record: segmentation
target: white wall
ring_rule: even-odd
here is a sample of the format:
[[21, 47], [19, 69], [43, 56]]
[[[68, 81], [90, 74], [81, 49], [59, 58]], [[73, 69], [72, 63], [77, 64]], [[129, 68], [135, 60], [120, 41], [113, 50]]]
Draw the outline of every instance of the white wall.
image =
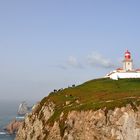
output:
[[117, 73], [114, 73], [109, 76], [111, 79], [118, 80], [120, 78], [140, 78], [140, 73], [132, 72], [121, 73], [115, 72]]

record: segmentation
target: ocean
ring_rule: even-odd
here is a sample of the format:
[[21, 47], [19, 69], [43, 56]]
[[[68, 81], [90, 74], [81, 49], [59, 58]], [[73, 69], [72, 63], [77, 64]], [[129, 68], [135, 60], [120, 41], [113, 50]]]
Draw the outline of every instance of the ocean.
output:
[[2, 130], [2, 128], [3, 130], [5, 126], [11, 122], [11, 120], [15, 119], [16, 115], [17, 117], [17, 112], [19, 105], [21, 102], [19, 101], [20, 102], [16, 101], [15, 102], [13, 101], [0, 101], [0, 140], [13, 140], [15, 139], [15, 135], [4, 134]]

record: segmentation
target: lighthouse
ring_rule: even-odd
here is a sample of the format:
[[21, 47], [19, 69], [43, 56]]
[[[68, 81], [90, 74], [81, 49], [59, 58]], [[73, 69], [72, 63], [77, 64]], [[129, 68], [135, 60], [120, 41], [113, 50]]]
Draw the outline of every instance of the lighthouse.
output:
[[106, 77], [110, 78], [111, 79], [116, 80], [128, 78], [140, 78], [140, 69], [134, 69], [133, 66], [133, 61], [131, 57], [131, 53], [127, 50], [124, 55], [123, 66], [122, 68], [118, 68], [115, 70], [114, 70], [105, 76]]
[[131, 58], [131, 53], [127, 50], [125, 53], [125, 57], [123, 61], [123, 70], [126, 72], [134, 70], [133, 69], [133, 60]]

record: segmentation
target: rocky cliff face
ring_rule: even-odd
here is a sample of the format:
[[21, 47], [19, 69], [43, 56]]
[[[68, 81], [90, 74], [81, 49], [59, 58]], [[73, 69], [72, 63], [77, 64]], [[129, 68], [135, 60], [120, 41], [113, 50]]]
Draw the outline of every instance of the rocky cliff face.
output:
[[106, 108], [95, 111], [90, 110], [88, 111], [71, 111], [66, 115], [62, 112], [58, 120], [54, 121], [54, 123], [53, 124], [49, 124], [49, 119], [55, 116], [55, 104], [51, 103], [47, 104], [49, 105], [44, 104], [41, 108], [40, 104], [36, 105], [36, 106], [32, 112], [32, 113], [27, 116], [22, 126], [20, 127], [16, 137], [16, 140], [140, 140], [140, 106], [135, 108], [130, 105], [125, 106], [127, 107], [116, 108], [113, 110], [107, 110]]

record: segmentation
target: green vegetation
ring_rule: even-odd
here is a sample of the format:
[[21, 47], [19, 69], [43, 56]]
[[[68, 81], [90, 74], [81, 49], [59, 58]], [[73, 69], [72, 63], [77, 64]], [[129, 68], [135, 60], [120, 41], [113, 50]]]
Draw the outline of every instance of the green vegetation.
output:
[[80, 110], [78, 111], [84, 110], [88, 110], [90, 109], [95, 110], [106, 107], [108, 109], [114, 109], [115, 107], [119, 107], [124, 106], [129, 103], [130, 105], [140, 104], [140, 79], [121, 79], [117, 81], [106, 78], [102, 78], [104, 79], [98, 79], [89, 81], [78, 86], [69, 88], [59, 91], [55, 93], [51, 93], [48, 97], [46, 97], [41, 101], [40, 106], [41, 107], [44, 103], [53, 102], [56, 104], [55, 111], [54, 115], [47, 121], [51, 124], [55, 121], [53, 120], [58, 120], [61, 113], [62, 111], [64, 114], [63, 118], [67, 118], [65, 116], [69, 111], [74, 110]]

